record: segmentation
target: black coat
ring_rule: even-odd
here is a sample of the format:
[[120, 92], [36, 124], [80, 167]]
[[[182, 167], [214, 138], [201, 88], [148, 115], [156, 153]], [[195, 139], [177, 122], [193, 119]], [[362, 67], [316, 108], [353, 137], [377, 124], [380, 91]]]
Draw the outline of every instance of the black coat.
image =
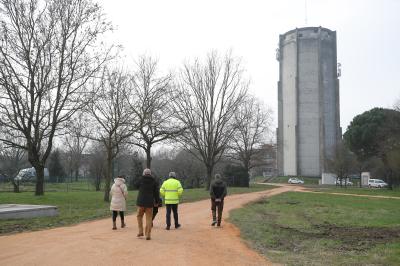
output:
[[139, 189], [137, 199], [137, 206], [142, 207], [146, 207], [151, 208], [155, 205], [153, 204], [158, 204], [159, 198], [159, 186], [155, 179], [151, 176], [142, 176], [136, 184], [136, 187]]

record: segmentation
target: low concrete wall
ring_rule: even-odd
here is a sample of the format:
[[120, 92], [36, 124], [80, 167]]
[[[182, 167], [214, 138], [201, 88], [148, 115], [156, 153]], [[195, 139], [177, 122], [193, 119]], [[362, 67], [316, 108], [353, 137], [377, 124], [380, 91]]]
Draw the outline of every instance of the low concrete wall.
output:
[[56, 206], [40, 205], [31, 205], [9, 204], [0, 204], [0, 219], [13, 219], [30, 218], [48, 216], [54, 216], [58, 215], [58, 210]]

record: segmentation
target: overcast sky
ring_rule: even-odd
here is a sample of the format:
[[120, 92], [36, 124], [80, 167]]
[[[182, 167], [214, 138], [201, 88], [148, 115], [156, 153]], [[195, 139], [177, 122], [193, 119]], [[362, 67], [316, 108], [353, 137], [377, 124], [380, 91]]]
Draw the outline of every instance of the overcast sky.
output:
[[374, 107], [392, 107], [396, 99], [400, 99], [400, 0], [306, 0], [281, 0], [272, 1], [262, 0], [156, 0], [137, 1], [133, 0], [102, 0], [101, 2], [108, 17], [118, 29], [114, 35], [115, 42], [123, 45], [127, 59], [132, 61], [143, 53], [159, 58], [161, 70], [175, 70], [180, 68], [185, 60], [204, 56], [213, 49], [224, 53], [231, 48], [235, 56], [240, 57], [251, 81], [251, 91], [274, 110], [275, 125], [277, 121], [277, 86], [279, 65], [275, 58], [275, 51], [278, 46], [279, 35], [297, 27], [312, 26], [321, 26], [337, 31], [337, 47], [338, 61], [342, 66], [342, 75], [340, 79], [340, 110], [342, 131], [344, 132], [354, 116]]

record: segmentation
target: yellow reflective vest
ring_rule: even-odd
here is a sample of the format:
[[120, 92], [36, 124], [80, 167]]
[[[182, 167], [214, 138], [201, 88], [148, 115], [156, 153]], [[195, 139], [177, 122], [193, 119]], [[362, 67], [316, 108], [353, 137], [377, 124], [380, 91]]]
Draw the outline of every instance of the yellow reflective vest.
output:
[[180, 196], [182, 195], [183, 189], [181, 185], [180, 181], [174, 178], [170, 178], [163, 182], [163, 183], [160, 189], [160, 193], [164, 198], [164, 203], [167, 204], [178, 204]]

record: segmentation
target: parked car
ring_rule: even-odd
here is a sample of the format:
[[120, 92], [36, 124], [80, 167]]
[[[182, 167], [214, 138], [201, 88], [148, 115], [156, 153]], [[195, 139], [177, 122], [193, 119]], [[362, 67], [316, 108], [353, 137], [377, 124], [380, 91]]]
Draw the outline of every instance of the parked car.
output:
[[[350, 186], [354, 185], [352, 184], [354, 183], [348, 180], [342, 179], [342, 185]], [[341, 184], [340, 179], [337, 179], [336, 181], [336, 185], [340, 185]]]
[[378, 179], [369, 179], [368, 182], [368, 187], [373, 188], [371, 187], [380, 188], [387, 187], [388, 185], [387, 183], [382, 180]]
[[[20, 182], [20, 181], [24, 182], [28, 181], [33, 182], [36, 180], [36, 170], [33, 167], [29, 168], [21, 169], [18, 174], [14, 179], [16, 181]], [[48, 180], [49, 176], [49, 172], [47, 168], [44, 168], [44, 176], [45, 180]]]
[[298, 178], [294, 177], [295, 178], [289, 178], [288, 183], [291, 184], [304, 184], [304, 181]]

